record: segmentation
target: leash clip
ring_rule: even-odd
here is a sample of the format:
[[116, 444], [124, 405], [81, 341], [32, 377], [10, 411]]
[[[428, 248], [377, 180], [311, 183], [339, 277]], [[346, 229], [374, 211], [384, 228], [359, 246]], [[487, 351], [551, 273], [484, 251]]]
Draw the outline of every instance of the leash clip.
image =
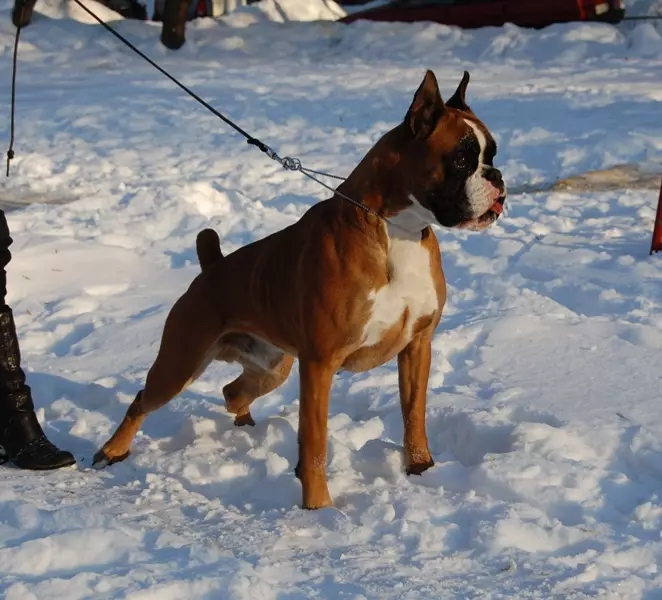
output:
[[284, 169], [292, 171], [302, 171], [302, 163], [298, 158], [286, 157], [281, 158], [273, 149], [265, 145], [263, 150], [268, 157], [273, 160], [279, 163]]
[[295, 171], [299, 171], [303, 168], [301, 162], [298, 158], [287, 157], [283, 158], [279, 160], [283, 168], [288, 170]]

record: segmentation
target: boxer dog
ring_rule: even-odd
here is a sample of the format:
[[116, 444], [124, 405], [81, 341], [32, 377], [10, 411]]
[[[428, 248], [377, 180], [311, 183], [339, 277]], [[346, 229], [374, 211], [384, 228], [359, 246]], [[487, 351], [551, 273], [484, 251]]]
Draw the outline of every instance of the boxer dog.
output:
[[[506, 196], [501, 172], [492, 165], [497, 149], [491, 134], [464, 100], [470, 74], [466, 73], [454, 95], [444, 104], [434, 74], [428, 70], [404, 119], [375, 144], [332, 198], [314, 205], [294, 224], [223, 257], [216, 232], [204, 229], [197, 237], [197, 249], [202, 271], [175, 304], [167, 317], [158, 354], [147, 376], [144, 389], [138, 393], [117, 430], [94, 457], [94, 464], [104, 466], [127, 458], [131, 442], [147, 415], [162, 407], [198, 377], [214, 359], [241, 364], [243, 373], [223, 389], [227, 410], [236, 416], [236, 425], [253, 424], [249, 409], [252, 402], [279, 387], [288, 377], [295, 357], [299, 360], [300, 398], [298, 439], [299, 459], [295, 472], [302, 484], [303, 508], [316, 509], [332, 505], [326, 480], [328, 406], [333, 375], [341, 369], [357, 372], [373, 369], [397, 356], [401, 407], [404, 421], [404, 455], [407, 474], [419, 474], [433, 465], [425, 429], [426, 397], [431, 358], [431, 340], [445, 305], [446, 289], [439, 247], [430, 225], [483, 230], [500, 216]], [[358, 207], [341, 196], [363, 204]]]

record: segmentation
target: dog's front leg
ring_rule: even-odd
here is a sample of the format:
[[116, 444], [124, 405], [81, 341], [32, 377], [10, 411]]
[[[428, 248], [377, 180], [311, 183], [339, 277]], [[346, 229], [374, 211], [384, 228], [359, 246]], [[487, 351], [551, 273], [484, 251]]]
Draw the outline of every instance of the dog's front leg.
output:
[[328, 408], [332, 379], [336, 369], [332, 364], [300, 358], [300, 398], [299, 421], [299, 461], [296, 472], [302, 483], [303, 493], [303, 509], [316, 509], [331, 506], [332, 502], [328, 490], [326, 477]]
[[420, 474], [426, 470], [434, 464], [429, 449], [425, 426], [427, 386], [429, 377], [431, 358], [431, 341], [433, 330], [429, 329], [422, 332], [409, 343], [398, 355], [398, 366], [401, 406], [404, 424], [404, 445], [406, 474]]

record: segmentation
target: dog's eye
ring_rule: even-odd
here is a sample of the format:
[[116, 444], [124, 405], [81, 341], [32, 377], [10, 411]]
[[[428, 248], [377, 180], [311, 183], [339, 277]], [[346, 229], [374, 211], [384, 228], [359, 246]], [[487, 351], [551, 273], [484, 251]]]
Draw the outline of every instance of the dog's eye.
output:
[[458, 156], [454, 161], [453, 165], [455, 169], [459, 171], [463, 171], [466, 170], [469, 164], [468, 158], [465, 156]]

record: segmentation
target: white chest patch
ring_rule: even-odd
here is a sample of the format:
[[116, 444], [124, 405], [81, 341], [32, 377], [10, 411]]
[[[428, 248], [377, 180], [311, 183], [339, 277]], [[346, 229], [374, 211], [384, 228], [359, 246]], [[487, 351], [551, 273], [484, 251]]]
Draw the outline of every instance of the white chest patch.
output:
[[370, 298], [373, 302], [370, 317], [364, 328], [364, 347], [378, 344], [386, 332], [401, 319], [404, 312], [408, 308], [408, 319], [405, 325], [407, 329], [406, 336], [410, 340], [413, 326], [420, 317], [430, 315], [438, 310], [439, 304], [434, 280], [431, 273], [429, 253], [418, 240], [391, 236], [388, 257], [388, 265], [390, 276], [389, 283], [376, 291], [370, 292]]

